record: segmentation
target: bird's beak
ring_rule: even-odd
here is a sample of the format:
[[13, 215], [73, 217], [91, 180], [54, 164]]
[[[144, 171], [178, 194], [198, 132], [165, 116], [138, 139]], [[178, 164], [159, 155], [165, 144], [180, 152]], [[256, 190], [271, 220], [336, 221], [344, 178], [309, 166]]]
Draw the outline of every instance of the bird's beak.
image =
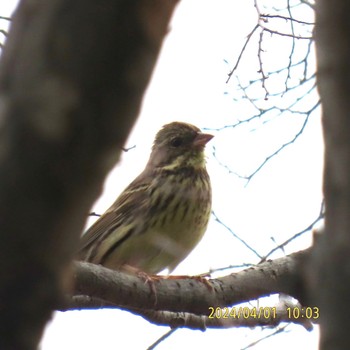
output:
[[202, 133], [198, 133], [193, 142], [193, 145], [197, 147], [201, 147], [204, 148], [204, 147], [214, 136], [214, 135]]

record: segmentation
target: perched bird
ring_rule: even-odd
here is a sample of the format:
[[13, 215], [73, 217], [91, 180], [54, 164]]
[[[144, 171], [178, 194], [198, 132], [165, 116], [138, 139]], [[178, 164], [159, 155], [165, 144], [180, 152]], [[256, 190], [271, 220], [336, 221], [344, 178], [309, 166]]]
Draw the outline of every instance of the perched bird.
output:
[[193, 249], [201, 239], [206, 229], [211, 210], [211, 188], [209, 176], [206, 169], [204, 150], [206, 143], [212, 139], [213, 135], [203, 133], [196, 127], [190, 124], [179, 122], [174, 122], [166, 125], [157, 133], [147, 165], [143, 171], [121, 194], [110, 208], [92, 225], [82, 237], [78, 259], [102, 265], [109, 268], [118, 270], [130, 268], [152, 274], [156, 274], [165, 269], [170, 273]]

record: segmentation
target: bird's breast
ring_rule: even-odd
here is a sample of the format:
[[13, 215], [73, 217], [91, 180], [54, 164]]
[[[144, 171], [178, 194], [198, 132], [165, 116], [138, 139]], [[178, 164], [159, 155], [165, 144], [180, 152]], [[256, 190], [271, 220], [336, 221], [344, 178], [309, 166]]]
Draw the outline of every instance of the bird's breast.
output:
[[163, 247], [170, 247], [171, 240], [174, 246], [174, 250], [183, 249], [188, 250], [192, 250], [204, 234], [208, 221], [211, 209], [211, 190], [209, 177], [206, 171], [191, 171], [187, 170], [179, 173], [168, 172], [158, 179], [158, 183], [154, 185], [156, 189], [149, 198], [153, 198], [149, 207], [151, 219], [149, 225], [150, 230], [154, 232], [155, 242]]

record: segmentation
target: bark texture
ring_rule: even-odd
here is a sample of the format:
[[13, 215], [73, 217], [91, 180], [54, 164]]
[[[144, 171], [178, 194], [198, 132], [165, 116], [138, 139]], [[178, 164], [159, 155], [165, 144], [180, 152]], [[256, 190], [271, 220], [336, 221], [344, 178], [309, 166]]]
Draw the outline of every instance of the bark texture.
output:
[[151, 76], [176, 0], [142, 0], [138, 1], [120, 0], [23, 0], [16, 11], [0, 64], [0, 279], [0, 349], [35, 349], [52, 310], [58, 307], [62, 293], [70, 284], [70, 263], [89, 209], [100, 192], [105, 176], [118, 160], [122, 147], [139, 111], [143, 94]]
[[326, 214], [325, 225], [325, 234], [316, 246], [313, 269], [308, 277], [313, 286], [311, 297], [318, 302], [321, 314], [321, 349], [345, 349], [349, 348], [348, 331], [350, 324], [350, 199], [350, 67], [350, 2], [338, 0], [335, 1], [318, 0], [316, 10], [316, 41], [318, 68], [318, 86], [323, 106], [323, 122], [325, 142], [325, 171], [324, 187]]

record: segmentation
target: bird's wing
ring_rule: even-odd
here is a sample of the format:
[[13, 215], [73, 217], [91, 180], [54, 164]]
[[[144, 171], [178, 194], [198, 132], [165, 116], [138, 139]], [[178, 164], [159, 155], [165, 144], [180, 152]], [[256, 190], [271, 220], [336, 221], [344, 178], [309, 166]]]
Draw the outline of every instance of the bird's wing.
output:
[[[79, 254], [83, 253], [87, 249], [104, 235], [114, 230], [131, 217], [137, 217], [136, 212], [143, 212], [141, 209], [145, 204], [148, 194], [148, 189], [153, 178], [143, 172], [124, 190], [110, 208], [91, 226], [81, 238], [79, 250]], [[119, 230], [120, 237], [114, 237], [114, 241], [117, 241], [123, 238], [126, 230]]]

